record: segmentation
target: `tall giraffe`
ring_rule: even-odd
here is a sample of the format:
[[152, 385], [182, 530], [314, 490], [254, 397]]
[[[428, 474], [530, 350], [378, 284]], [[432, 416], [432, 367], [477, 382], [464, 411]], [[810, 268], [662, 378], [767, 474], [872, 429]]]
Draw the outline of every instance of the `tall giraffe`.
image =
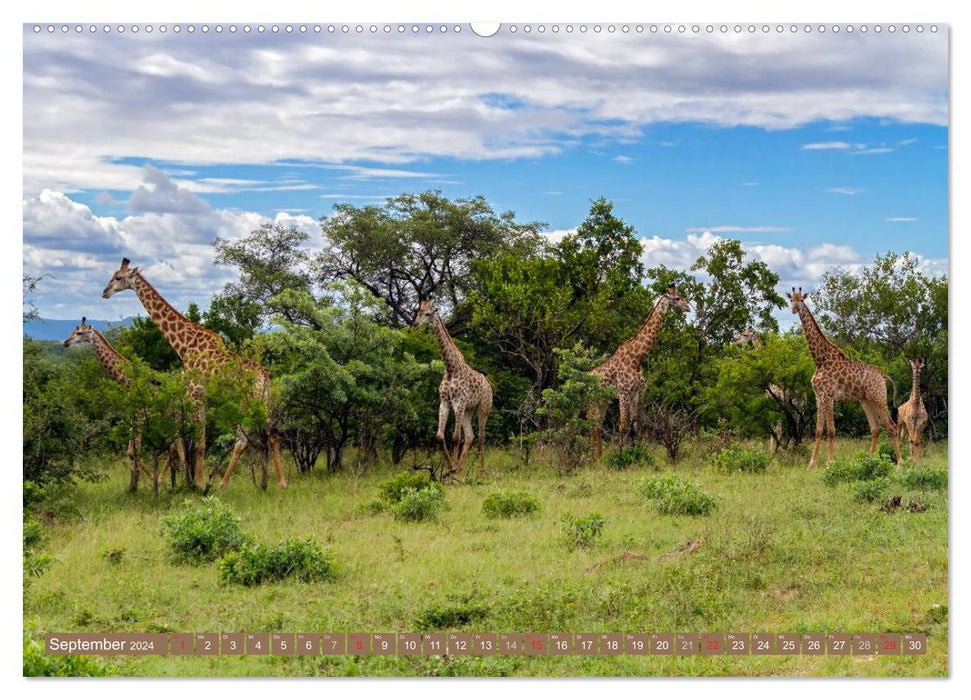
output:
[[[787, 390], [773, 383], [769, 383], [765, 392], [766, 397], [779, 403], [792, 403], [798, 406], [800, 410], [805, 408], [800, 401], [796, 401], [790, 397]], [[732, 345], [739, 346], [751, 343], [757, 350], [765, 346], [759, 333], [750, 327], [746, 327], [740, 334], [733, 339]], [[774, 456], [778, 450], [779, 444], [779, 437], [782, 433], [783, 425], [781, 419], [774, 427], [769, 437], [769, 449], [770, 455]]]
[[[601, 378], [603, 385], [611, 387], [616, 391], [620, 410], [619, 431], [623, 445], [632, 417], [636, 415], [640, 393], [645, 381], [641, 365], [653, 345], [662, 326], [665, 314], [670, 306], [687, 313], [691, 311], [690, 306], [672, 284], [658, 299], [647, 318], [635, 335], [623, 343], [605, 362], [593, 369], [590, 373]], [[603, 404], [595, 404], [588, 409], [588, 419], [594, 422], [593, 445], [598, 459], [602, 453], [601, 427], [607, 406]]]
[[[119, 269], [112, 275], [102, 294], [105, 299], [122, 290], [133, 290], [145, 309], [181, 359], [186, 370], [198, 370], [204, 375], [209, 375], [221, 366], [238, 361], [247, 369], [256, 372], [255, 395], [261, 401], [268, 402], [270, 381], [267, 373], [258, 363], [239, 358], [226, 349], [220, 337], [214, 332], [194, 323], [172, 307], [145, 278], [138, 267], [131, 267], [129, 259], [124, 258]], [[195, 420], [198, 432], [194, 457], [194, 483], [201, 486], [204, 478], [205, 437], [205, 406], [202, 387], [190, 382], [190, 392], [197, 405]], [[284, 489], [287, 485], [282, 469], [279, 452], [280, 434], [272, 424], [268, 431], [268, 444], [273, 460], [279, 486]], [[238, 460], [249, 443], [249, 437], [239, 425], [233, 453], [219, 488], [225, 487]]]
[[[102, 334], [86, 322], [86, 317], [82, 317], [81, 322], [64, 342], [64, 347], [69, 347], [74, 344], [91, 344], [97, 359], [112, 379], [117, 383], [127, 388], [132, 383], [125, 372], [131, 362], [119, 353]], [[141, 443], [141, 437], [135, 427], [131, 425], [131, 434], [126, 452], [131, 462], [131, 477], [129, 490], [133, 491], [137, 489], [139, 472], [148, 470], [138, 461], [138, 453]], [[165, 471], [171, 469], [172, 451], [176, 451], [180, 464], [185, 468], [186, 458], [181, 437], [175, 437], [160, 476], [164, 475]], [[173, 487], [175, 483], [175, 472], [172, 470]]]
[[805, 303], [809, 295], [793, 287], [791, 293], [785, 293], [791, 301], [792, 312], [799, 316], [809, 351], [817, 368], [811, 380], [816, 398], [817, 416], [814, 448], [809, 467], [816, 466], [819, 450], [825, 427], [829, 435], [828, 458], [831, 462], [834, 455], [835, 434], [834, 401], [857, 401], [861, 403], [871, 429], [871, 454], [876, 452], [881, 423], [891, 438], [898, 463], [900, 459], [900, 451], [898, 430], [890, 415], [887, 400], [887, 380], [891, 378], [877, 367], [848, 359], [840, 349], [825, 337]]
[[898, 425], [901, 435], [906, 431], [910, 445], [910, 455], [911, 461], [920, 461], [921, 457], [922, 436], [928, 421], [928, 414], [924, 406], [920, 391], [920, 374], [925, 361], [921, 358], [906, 358], [912, 369], [912, 390], [909, 400], [898, 408]]
[[[480, 469], [484, 467], [484, 447], [486, 422], [492, 407], [493, 389], [485, 375], [469, 367], [460, 351], [448, 333], [435, 305], [429, 299], [420, 302], [413, 328], [430, 325], [434, 331], [445, 366], [445, 373], [439, 387], [440, 402], [438, 427], [435, 439], [441, 444], [449, 466], [449, 473], [456, 473], [461, 470], [475, 436], [472, 426], [473, 413], [478, 415]], [[454, 414], [453, 447], [454, 454], [450, 453], [445, 442], [445, 432], [450, 410]], [[463, 438], [461, 453], [459, 449], [460, 432]]]

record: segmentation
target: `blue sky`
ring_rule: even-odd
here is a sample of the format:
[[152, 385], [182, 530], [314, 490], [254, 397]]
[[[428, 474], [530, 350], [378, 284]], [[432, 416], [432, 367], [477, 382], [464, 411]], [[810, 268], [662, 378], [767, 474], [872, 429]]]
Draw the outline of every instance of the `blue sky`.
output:
[[497, 210], [513, 209], [521, 220], [544, 220], [552, 232], [568, 231], [584, 219], [591, 199], [605, 195], [644, 240], [644, 262], [686, 267], [718, 237], [739, 238], [751, 256], [767, 261], [790, 284], [814, 285], [831, 264], [857, 269], [883, 251], [913, 250], [933, 273], [947, 271], [947, 35], [825, 35], [659, 36], [499, 35], [487, 40], [472, 36], [146, 36], [36, 36], [26, 29], [24, 54], [24, 268], [28, 274], [50, 273], [36, 304], [47, 317], [119, 317], [139, 311], [133, 296], [106, 307], [97, 294], [123, 254], [133, 259], [177, 305], [206, 299], [229, 279], [229, 271], [211, 266], [214, 235], [238, 236], [266, 221], [289, 222], [316, 233], [316, 221], [341, 200], [362, 206], [402, 192], [436, 188], [453, 197], [483, 194]]

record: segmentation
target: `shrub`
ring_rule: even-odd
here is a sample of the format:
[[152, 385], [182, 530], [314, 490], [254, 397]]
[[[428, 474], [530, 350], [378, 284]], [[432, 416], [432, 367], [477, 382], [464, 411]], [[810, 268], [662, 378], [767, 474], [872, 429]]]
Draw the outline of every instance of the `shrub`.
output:
[[879, 479], [889, 476], [893, 469], [893, 463], [884, 456], [878, 454], [872, 455], [864, 453], [853, 459], [837, 460], [828, 465], [823, 471], [823, 480], [826, 485], [833, 486], [840, 483], [847, 483], [857, 481], [867, 481]]
[[482, 507], [483, 513], [490, 518], [509, 518], [537, 513], [540, 508], [540, 501], [525, 491], [517, 492], [501, 491], [490, 494], [484, 501]]
[[403, 471], [396, 474], [391, 478], [382, 483], [380, 487], [380, 493], [382, 498], [392, 504], [398, 503], [410, 491], [419, 491], [432, 488], [442, 491], [440, 483], [432, 482], [427, 472], [413, 471]]
[[644, 466], [653, 467], [655, 464], [655, 459], [653, 454], [646, 446], [641, 443], [636, 443], [624, 449], [620, 449], [610, 452], [606, 458], [606, 464], [610, 467], [617, 470], [623, 470], [633, 466]]
[[571, 549], [582, 547], [590, 547], [601, 536], [606, 520], [600, 513], [595, 513], [585, 516], [575, 517], [565, 513], [561, 519], [563, 526], [563, 535], [567, 545]]
[[904, 472], [901, 477], [901, 481], [907, 488], [925, 490], [946, 490], [948, 483], [948, 472], [946, 468], [912, 467]]
[[25, 588], [29, 587], [30, 578], [37, 577], [44, 573], [52, 564], [54, 560], [54, 556], [41, 550], [44, 541], [43, 528], [38, 522], [28, 517], [23, 519], [23, 580]]
[[165, 517], [162, 521], [162, 531], [177, 561], [195, 564], [215, 560], [228, 552], [239, 549], [248, 543], [249, 539], [240, 528], [241, 521], [234, 513], [231, 508], [214, 497], [203, 498], [202, 503], [194, 506], [190, 505], [181, 512]]
[[859, 484], [854, 493], [854, 501], [861, 503], [875, 503], [882, 500], [889, 486], [889, 479], [880, 479], [862, 482]]
[[45, 652], [43, 641], [31, 638], [33, 630], [32, 625], [30, 629], [24, 631], [23, 642], [23, 677], [101, 677], [114, 675], [113, 669], [83, 656], [67, 655], [50, 655]]
[[877, 455], [887, 458], [891, 463], [897, 463], [896, 453], [895, 452], [892, 444], [888, 442], [881, 442], [878, 447], [877, 451]]
[[488, 613], [488, 608], [474, 601], [475, 593], [454, 597], [451, 601], [433, 604], [421, 611], [416, 620], [417, 630], [448, 629], [456, 629], [475, 622], [485, 617]]
[[440, 486], [436, 485], [418, 490], [413, 488], [406, 490], [391, 510], [395, 518], [408, 521], [417, 522], [433, 519], [445, 505], [444, 494]]
[[717, 468], [728, 473], [759, 473], [764, 472], [772, 461], [772, 457], [764, 452], [736, 447], [730, 447], [719, 452], [714, 458], [714, 463]]
[[661, 476], [648, 478], [638, 483], [636, 488], [648, 499], [654, 501], [656, 509], [662, 514], [685, 515], [708, 515], [718, 504], [712, 495], [704, 491], [696, 484], [682, 479], [674, 474]]
[[218, 566], [219, 580], [224, 583], [232, 583], [248, 586], [254, 586], [295, 577], [304, 582], [324, 581], [336, 579], [336, 568], [330, 557], [311, 537], [306, 540], [286, 540], [277, 545], [272, 546], [262, 543], [248, 543], [238, 551], [229, 553], [220, 560]]

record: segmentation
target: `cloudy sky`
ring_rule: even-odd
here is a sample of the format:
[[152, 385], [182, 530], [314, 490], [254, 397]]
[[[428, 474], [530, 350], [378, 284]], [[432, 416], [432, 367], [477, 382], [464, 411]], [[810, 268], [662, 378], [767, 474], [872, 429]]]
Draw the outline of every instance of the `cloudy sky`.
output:
[[294, 224], [312, 233], [313, 246], [321, 245], [317, 221], [342, 200], [362, 206], [402, 192], [438, 189], [453, 197], [483, 194], [497, 210], [514, 210], [521, 220], [545, 220], [554, 236], [582, 222], [592, 199], [605, 195], [643, 239], [645, 263], [686, 267], [718, 237], [740, 238], [751, 256], [766, 260], [782, 277], [782, 286], [812, 286], [832, 264], [855, 269], [885, 250], [915, 250], [933, 272], [947, 270], [948, 31], [846, 32], [767, 32], [664, 33], [592, 31], [504, 30], [488, 39], [463, 31], [365, 31], [276, 34], [154, 31], [35, 33], [29, 24], [24, 29], [24, 272], [45, 277], [35, 301], [44, 318], [120, 318], [141, 311], [133, 294], [102, 301], [100, 291], [122, 257], [130, 257], [177, 307], [206, 300], [229, 279], [230, 271], [212, 265], [212, 242], [216, 236], [240, 237], [267, 220]]

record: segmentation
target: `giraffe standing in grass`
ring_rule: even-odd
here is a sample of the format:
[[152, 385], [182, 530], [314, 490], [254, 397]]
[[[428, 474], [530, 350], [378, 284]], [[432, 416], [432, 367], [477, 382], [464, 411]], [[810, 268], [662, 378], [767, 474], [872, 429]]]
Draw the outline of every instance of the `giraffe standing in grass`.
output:
[[[238, 362], [246, 369], [256, 373], [254, 392], [258, 400], [268, 403], [270, 379], [265, 370], [257, 363], [239, 358], [227, 350], [218, 334], [191, 321], [172, 307], [142, 275], [139, 268], [131, 266], [129, 259], [124, 258], [120, 267], [111, 277], [101, 296], [106, 299], [120, 291], [132, 289], [145, 309], [181, 359], [186, 370], [198, 370], [204, 375], [209, 375], [224, 365]], [[204, 479], [205, 435], [205, 406], [202, 387], [190, 383], [190, 392], [197, 406], [195, 417], [198, 432], [194, 457], [194, 481], [196, 486], [201, 486]], [[287, 484], [283, 474], [279, 451], [281, 437], [272, 423], [268, 430], [268, 445], [273, 461], [279, 486], [284, 489]], [[237, 429], [237, 441], [219, 488], [225, 487], [240, 457], [251, 440], [240, 425]], [[266, 474], [264, 469], [263, 488]]]
[[[439, 388], [440, 401], [438, 427], [435, 439], [441, 444], [449, 467], [449, 475], [461, 470], [475, 436], [472, 426], [472, 415], [478, 416], [480, 469], [484, 467], [484, 448], [486, 423], [492, 407], [493, 389], [485, 375], [473, 369], [466, 363], [462, 354], [448, 333], [435, 305], [429, 299], [420, 302], [413, 328], [431, 325], [437, 339], [445, 367], [445, 373]], [[453, 447], [450, 453], [445, 441], [445, 431], [450, 411], [454, 414]], [[461, 435], [462, 439], [461, 447], [459, 441]]]
[[861, 403], [871, 429], [870, 454], [876, 453], [881, 423], [891, 438], [898, 464], [900, 460], [900, 450], [898, 430], [890, 415], [887, 402], [887, 380], [891, 378], [877, 367], [848, 359], [840, 349], [825, 337], [805, 303], [809, 295], [793, 287], [792, 292], [785, 295], [791, 300], [792, 313], [799, 315], [809, 351], [817, 368], [811, 380], [817, 403], [817, 416], [814, 448], [809, 467], [817, 466], [818, 454], [825, 428], [829, 435], [828, 450], [828, 460], [833, 461], [835, 438], [834, 401], [857, 401]]
[[[603, 385], [612, 387], [618, 395], [620, 413], [619, 430], [622, 447], [633, 418], [637, 413], [641, 389], [645, 382], [641, 365], [653, 345], [662, 326], [665, 314], [670, 307], [690, 313], [690, 305], [677, 291], [674, 285], [670, 285], [665, 293], [661, 295], [637, 333], [622, 344], [605, 362], [593, 369], [590, 373], [601, 378]], [[593, 446], [598, 459], [602, 453], [601, 428], [607, 405], [597, 404], [588, 408], [588, 419], [593, 422]]]
[[[89, 343], [93, 348], [97, 359], [112, 379], [120, 385], [128, 387], [131, 383], [125, 373], [130, 361], [119, 353], [102, 334], [86, 322], [86, 317], [83, 317], [80, 323], [63, 343], [65, 348], [75, 344]], [[131, 478], [129, 491], [136, 491], [140, 471], [148, 472], [147, 468], [140, 464], [138, 454], [141, 444], [141, 437], [133, 425], [126, 453], [131, 463]], [[165, 471], [171, 469], [173, 487], [175, 483], [175, 472], [172, 466], [173, 457], [172, 452], [174, 450], [182, 467], [186, 466], [186, 458], [181, 438], [176, 436], [171, 446], [164, 466], [159, 476], [164, 475]]]
[[922, 436], [928, 421], [928, 415], [922, 400], [920, 390], [920, 374], [925, 361], [921, 358], [907, 359], [912, 369], [912, 390], [909, 400], [898, 408], [898, 423], [902, 439], [904, 431], [907, 433], [910, 446], [910, 457], [912, 462], [919, 462], [922, 456]]

